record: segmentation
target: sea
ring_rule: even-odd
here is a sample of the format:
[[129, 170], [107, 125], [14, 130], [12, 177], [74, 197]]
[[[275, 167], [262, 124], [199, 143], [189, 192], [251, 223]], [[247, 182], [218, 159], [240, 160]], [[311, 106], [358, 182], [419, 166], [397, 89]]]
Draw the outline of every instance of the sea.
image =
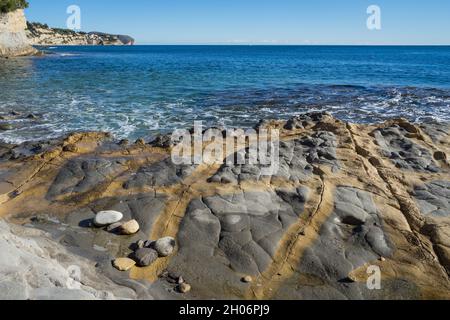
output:
[[0, 130], [0, 141], [14, 143], [52, 138], [76, 131], [108, 131], [119, 139], [148, 138], [177, 129], [193, 127], [194, 121], [203, 121], [204, 126], [252, 127], [262, 119], [286, 119], [305, 112], [327, 111], [340, 119], [356, 123], [374, 123], [397, 117], [403, 117], [416, 122], [450, 122], [450, 46], [120, 46], [57, 46], [43, 48], [48, 54], [44, 56], [0, 60], [0, 124], [7, 125], [9, 130]]

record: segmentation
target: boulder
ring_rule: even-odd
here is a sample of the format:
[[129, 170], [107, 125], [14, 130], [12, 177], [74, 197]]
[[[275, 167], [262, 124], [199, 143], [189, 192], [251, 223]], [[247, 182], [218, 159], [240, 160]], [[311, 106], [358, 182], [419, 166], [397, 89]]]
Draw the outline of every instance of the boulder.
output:
[[98, 227], [108, 226], [116, 223], [122, 220], [123, 218], [123, 214], [117, 211], [114, 211], [110, 210], [108, 211], [104, 211], [98, 212], [94, 220], [94, 224]]
[[146, 267], [150, 265], [158, 259], [158, 253], [156, 250], [149, 248], [142, 248], [137, 250], [134, 254], [134, 258], [137, 264], [142, 267]]
[[135, 220], [132, 220], [125, 223], [121, 226], [120, 227], [120, 233], [124, 235], [132, 235], [137, 233], [140, 229], [139, 223]]
[[181, 283], [183, 284], [180, 284], [177, 288], [178, 291], [183, 294], [190, 292], [191, 290], [192, 289], [190, 285], [186, 283]]
[[134, 260], [127, 258], [119, 258], [113, 261], [113, 265], [117, 270], [122, 271], [127, 271], [131, 269], [132, 267], [136, 265], [136, 263]]
[[158, 253], [160, 257], [166, 257], [171, 255], [175, 249], [176, 243], [175, 239], [171, 237], [166, 237], [158, 240], [154, 243], [154, 248]]

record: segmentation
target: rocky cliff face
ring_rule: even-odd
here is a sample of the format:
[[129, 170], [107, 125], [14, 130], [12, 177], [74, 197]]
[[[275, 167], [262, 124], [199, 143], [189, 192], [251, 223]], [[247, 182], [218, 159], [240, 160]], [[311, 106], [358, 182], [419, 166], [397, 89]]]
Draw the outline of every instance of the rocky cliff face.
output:
[[92, 32], [88, 33], [82, 32], [77, 32], [67, 29], [51, 28], [44, 24], [36, 23], [27, 23], [27, 29], [26, 34], [30, 41], [34, 45], [134, 45], [134, 39], [128, 36], [122, 35], [114, 35], [98, 32]]
[[[174, 165], [170, 158], [170, 139], [162, 137], [149, 145], [140, 140], [134, 144], [114, 141], [107, 133], [79, 133], [55, 140], [17, 145], [0, 145], [0, 216], [47, 231], [65, 247], [97, 264], [97, 270], [109, 278], [132, 287], [137, 297], [207, 299], [450, 299], [450, 125], [433, 123], [418, 125], [399, 119], [375, 125], [358, 125], [342, 122], [325, 113], [300, 115], [288, 121], [263, 121], [258, 127], [279, 128], [281, 133], [280, 170], [272, 175], [264, 175], [258, 165]], [[126, 220], [134, 219], [140, 224], [140, 231], [132, 236], [116, 234], [112, 228], [94, 226], [98, 211], [120, 211]], [[153, 249], [159, 250], [153, 240], [172, 236], [176, 241], [176, 249], [171, 255], [158, 258]], [[118, 288], [109, 286], [107, 279], [99, 278], [99, 283], [89, 283], [87, 287], [100, 291], [117, 292]], [[26, 242], [24, 247], [17, 245], [2, 262], [16, 259], [31, 250]], [[368, 288], [367, 281], [377, 267], [381, 273], [380, 288]], [[0, 241], [11, 238], [9, 229], [0, 223]], [[24, 285], [41, 276], [39, 269], [32, 269]], [[114, 271], [112, 261], [122, 257], [120, 267], [130, 272]], [[22, 295], [19, 282], [10, 280], [7, 285]], [[8, 263], [0, 263], [0, 277], [8, 275]], [[175, 289], [181, 278], [190, 285], [182, 287], [184, 296]], [[32, 284], [34, 297], [42, 297], [39, 285]], [[124, 257], [135, 257], [140, 265], [136, 266]], [[65, 260], [56, 254], [55, 258], [60, 265]], [[89, 267], [84, 277], [90, 278]], [[38, 244], [42, 235], [37, 232]], [[12, 238], [19, 244], [23, 240]]]
[[30, 44], [25, 31], [26, 27], [26, 21], [23, 10], [17, 10], [15, 11], [3, 14], [0, 13], [0, 57], [31, 55], [37, 52]]

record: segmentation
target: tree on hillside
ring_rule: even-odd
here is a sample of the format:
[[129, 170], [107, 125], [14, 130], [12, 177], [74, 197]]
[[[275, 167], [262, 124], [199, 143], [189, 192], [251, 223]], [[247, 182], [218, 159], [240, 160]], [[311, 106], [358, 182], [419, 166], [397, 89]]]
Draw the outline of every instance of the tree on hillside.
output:
[[28, 7], [28, 2], [25, 0], [0, 0], [0, 13], [5, 13], [13, 11], [19, 9], [23, 9]]

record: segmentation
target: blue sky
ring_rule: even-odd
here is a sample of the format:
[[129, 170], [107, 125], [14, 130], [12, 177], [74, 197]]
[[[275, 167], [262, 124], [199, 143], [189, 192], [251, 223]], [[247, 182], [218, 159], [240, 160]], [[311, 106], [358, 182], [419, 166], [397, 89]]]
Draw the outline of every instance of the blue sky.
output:
[[[82, 30], [126, 34], [133, 36], [139, 44], [450, 44], [450, 1], [446, 0], [284, 0], [102, 0], [29, 0], [30, 8], [26, 10], [27, 18], [31, 21], [43, 22], [55, 27], [65, 27], [68, 15], [66, 11], [67, 7], [74, 4], [81, 8]], [[382, 30], [370, 31], [366, 28], [367, 7], [374, 4], [381, 8], [382, 18]]]

